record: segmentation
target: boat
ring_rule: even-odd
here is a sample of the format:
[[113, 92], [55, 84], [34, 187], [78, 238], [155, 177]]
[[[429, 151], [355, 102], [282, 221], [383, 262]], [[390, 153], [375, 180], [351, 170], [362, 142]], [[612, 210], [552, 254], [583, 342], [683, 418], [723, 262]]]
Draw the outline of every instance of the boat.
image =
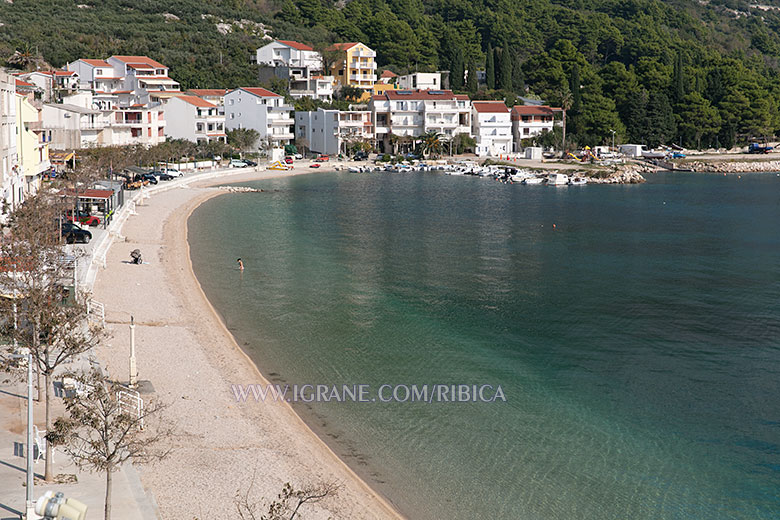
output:
[[529, 177], [522, 180], [522, 184], [529, 185], [541, 185], [544, 181], [544, 179], [540, 177]]
[[573, 177], [570, 182], [570, 184], [574, 186], [579, 185], [586, 185], [588, 181], [587, 180], [586, 178], [582, 177]]
[[292, 169], [292, 167], [287, 164], [282, 162], [282, 161], [277, 160], [270, 164], [267, 169], [272, 170], [284, 170], [284, 171]]
[[314, 163], [310, 165], [309, 168], [320, 168], [321, 166], [321, 164], [319, 163]]
[[553, 173], [548, 175], [548, 180], [547, 184], [550, 185], [560, 186], [569, 184], [569, 179], [568, 175], [564, 174], [557, 173]]

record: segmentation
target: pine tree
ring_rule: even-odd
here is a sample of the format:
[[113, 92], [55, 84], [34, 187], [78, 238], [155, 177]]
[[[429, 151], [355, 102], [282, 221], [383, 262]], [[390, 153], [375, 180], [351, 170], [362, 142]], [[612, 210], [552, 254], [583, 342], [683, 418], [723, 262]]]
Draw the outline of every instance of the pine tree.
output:
[[472, 58], [470, 58], [468, 64], [468, 74], [466, 87], [467, 91], [471, 94], [475, 94], [478, 89], [478, 85], [477, 68], [475, 60]]
[[498, 89], [501, 85], [501, 48], [497, 47], [493, 49], [494, 61], [494, 88]]
[[581, 113], [582, 102], [579, 65], [575, 63], [572, 68], [570, 80], [570, 89], [572, 93], [572, 114], [575, 115]]
[[525, 91], [525, 84], [521, 60], [518, 58], [514, 58], [514, 62], [512, 68], [512, 81], [515, 91], [521, 94], [522, 96]]
[[491, 45], [489, 44], [487, 49], [486, 58], [486, 65], [485, 69], [486, 77], [486, 81], [488, 89], [495, 89], [495, 68], [494, 53]]
[[682, 102], [685, 95], [685, 82], [683, 66], [683, 59], [682, 52], [678, 51], [673, 70], [673, 81], [672, 88], [673, 86], [672, 99], [674, 103], [678, 103]]

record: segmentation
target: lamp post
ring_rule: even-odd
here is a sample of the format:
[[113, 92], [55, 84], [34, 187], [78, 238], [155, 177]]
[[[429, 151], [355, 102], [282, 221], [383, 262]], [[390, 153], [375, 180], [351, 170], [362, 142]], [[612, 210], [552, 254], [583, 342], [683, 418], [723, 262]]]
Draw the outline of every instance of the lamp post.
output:
[[131, 315], [130, 330], [130, 341], [131, 349], [129, 361], [129, 386], [134, 389], [137, 385], [137, 377], [138, 377], [136, 364], [135, 349], [135, 330], [134, 319]]
[[612, 151], [615, 151], [615, 130], [611, 129], [609, 131], [611, 132], [612, 136]]

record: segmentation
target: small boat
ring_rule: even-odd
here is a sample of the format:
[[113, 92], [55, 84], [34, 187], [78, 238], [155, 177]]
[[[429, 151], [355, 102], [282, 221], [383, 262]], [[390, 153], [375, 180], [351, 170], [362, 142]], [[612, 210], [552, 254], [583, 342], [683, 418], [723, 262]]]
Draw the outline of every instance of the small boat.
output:
[[540, 177], [528, 177], [528, 178], [523, 179], [522, 184], [529, 185], [541, 185], [544, 181], [544, 179]]
[[559, 186], [566, 185], [569, 183], [569, 179], [568, 175], [558, 173], [548, 174], [548, 185], [552, 185]]
[[309, 168], [320, 168], [322, 164], [316, 163], [309, 165]]
[[586, 185], [588, 181], [587, 180], [586, 178], [582, 177], [573, 177], [570, 182], [570, 184], [574, 186], [581, 185]]

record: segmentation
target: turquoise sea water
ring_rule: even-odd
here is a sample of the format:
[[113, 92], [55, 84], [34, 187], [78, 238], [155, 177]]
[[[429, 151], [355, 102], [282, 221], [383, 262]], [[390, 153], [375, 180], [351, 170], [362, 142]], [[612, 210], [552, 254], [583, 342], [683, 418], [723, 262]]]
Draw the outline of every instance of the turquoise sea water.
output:
[[[780, 178], [774, 174], [731, 176], [677, 174], [653, 175], [645, 185], [566, 187], [510, 186], [477, 178], [436, 174], [319, 174], [252, 183], [268, 192], [225, 194], [196, 209], [189, 222], [193, 267], [205, 291], [235, 337], [270, 379], [291, 384], [502, 384], [506, 403], [318, 403], [297, 407], [307, 421], [355, 469], [411, 518], [440, 519], [767, 519], [780, 517]], [[247, 267], [242, 274], [234, 268], [239, 256]]]

